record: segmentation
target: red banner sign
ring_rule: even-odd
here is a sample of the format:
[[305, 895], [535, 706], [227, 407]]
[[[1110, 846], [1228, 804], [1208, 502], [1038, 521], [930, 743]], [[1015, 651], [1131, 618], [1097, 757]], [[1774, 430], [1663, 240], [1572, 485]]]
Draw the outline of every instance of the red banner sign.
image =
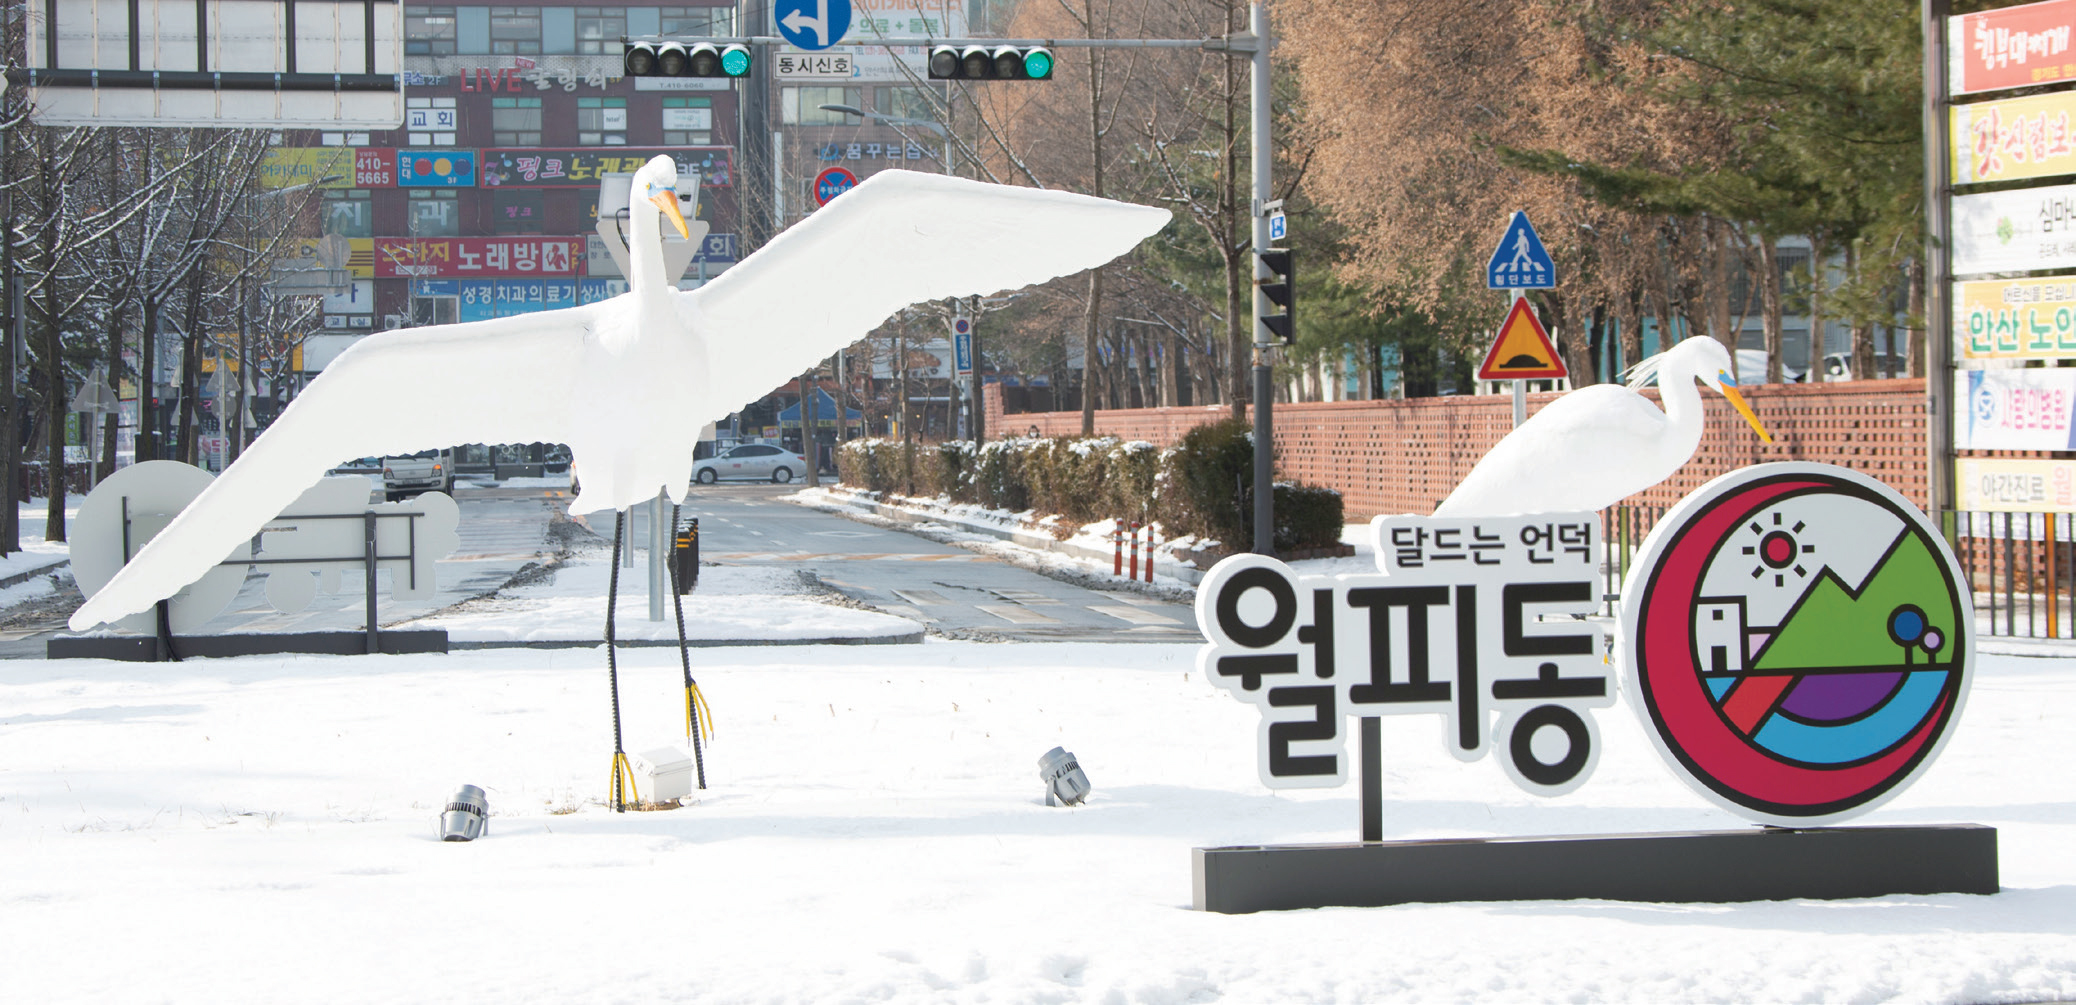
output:
[[355, 151], [355, 181], [353, 187], [359, 188], [392, 187], [396, 186], [395, 161], [388, 150], [371, 148], [360, 148]]
[[375, 276], [380, 277], [460, 278], [489, 277], [575, 276], [583, 259], [582, 238], [529, 236], [523, 237], [451, 238], [375, 238]]
[[2076, 0], [2047, 0], [2043, 2], [1949, 17], [1949, 92], [1955, 96], [2076, 79], [2076, 4]]

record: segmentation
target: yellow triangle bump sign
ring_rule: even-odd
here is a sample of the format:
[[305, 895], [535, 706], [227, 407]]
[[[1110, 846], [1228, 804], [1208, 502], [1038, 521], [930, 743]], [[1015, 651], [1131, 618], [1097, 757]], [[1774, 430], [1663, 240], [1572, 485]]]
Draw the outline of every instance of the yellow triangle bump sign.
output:
[[1543, 379], [1565, 378], [1568, 372], [1549, 337], [1526, 298], [1517, 298], [1492, 347], [1478, 371], [1477, 378], [1481, 380]]

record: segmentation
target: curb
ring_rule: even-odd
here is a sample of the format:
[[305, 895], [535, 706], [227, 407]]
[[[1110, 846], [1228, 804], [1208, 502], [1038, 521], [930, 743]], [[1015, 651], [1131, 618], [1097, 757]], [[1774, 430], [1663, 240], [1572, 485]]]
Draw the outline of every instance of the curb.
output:
[[23, 583], [43, 575], [48, 574], [61, 567], [68, 566], [70, 561], [69, 557], [57, 559], [46, 565], [36, 568], [15, 573], [0, 578], [0, 589]]
[[[685, 644], [690, 648], [805, 646], [838, 645], [891, 645], [922, 644], [925, 632], [918, 631], [899, 635], [868, 637], [835, 637], [788, 639], [757, 639], [739, 640], [717, 639], [689, 639]], [[456, 640], [449, 643], [449, 651], [504, 649], [577, 649], [603, 647], [604, 640], [573, 640]], [[615, 648], [675, 648], [679, 643], [674, 639], [617, 640]]]
[[[847, 499], [832, 498], [830, 503], [848, 509], [861, 509], [883, 518], [910, 524], [937, 523], [993, 537], [1027, 548], [1058, 553], [1101, 563], [1114, 557], [1109, 550], [1095, 549], [1024, 530], [964, 522], [944, 514], [927, 514], [888, 504], [866, 499], [854, 494]], [[1200, 583], [1204, 575], [1203, 570], [1181, 566], [1169, 561], [1157, 564], [1155, 571], [1194, 586]]]

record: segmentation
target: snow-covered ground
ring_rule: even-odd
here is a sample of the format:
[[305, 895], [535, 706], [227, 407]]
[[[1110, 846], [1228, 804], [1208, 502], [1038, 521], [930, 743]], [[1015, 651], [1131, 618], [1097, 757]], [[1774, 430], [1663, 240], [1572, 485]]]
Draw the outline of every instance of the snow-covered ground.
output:
[[[839, 1001], [2033, 1001], [2076, 996], [2076, 738], [2051, 711], [2076, 698], [2067, 660], [1988, 656], [1954, 741], [1928, 776], [1866, 823], [1978, 822], [2001, 828], [2004, 894], [1741, 905], [1653, 905], [1593, 902], [1436, 905], [1223, 916], [1189, 910], [1191, 846], [1350, 839], [1357, 819], [1353, 790], [1270, 794], [1252, 764], [1254, 714], [1193, 675], [1193, 646], [931, 643], [918, 646], [705, 649], [693, 659], [719, 728], [706, 760], [712, 788], [681, 810], [614, 815], [602, 807], [612, 746], [603, 654], [597, 650], [482, 650], [442, 656], [259, 658], [162, 664], [0, 663], [1, 998], [10, 1001]], [[1740, 826], [1675, 783], [1624, 710], [1602, 712], [1606, 750], [1595, 777], [1575, 794], [1543, 803], [1516, 790], [1491, 761], [1459, 765], [1442, 750], [1440, 720], [1406, 719], [1386, 729], [1388, 837], [1599, 832]], [[650, 647], [620, 654], [626, 749], [684, 743], [678, 654]], [[485, 787], [494, 816], [487, 837], [469, 845], [435, 841], [436, 812], [461, 782]], [[1095, 787], [1085, 808], [1042, 806], [1035, 760], [1056, 743], [1078, 755]]]

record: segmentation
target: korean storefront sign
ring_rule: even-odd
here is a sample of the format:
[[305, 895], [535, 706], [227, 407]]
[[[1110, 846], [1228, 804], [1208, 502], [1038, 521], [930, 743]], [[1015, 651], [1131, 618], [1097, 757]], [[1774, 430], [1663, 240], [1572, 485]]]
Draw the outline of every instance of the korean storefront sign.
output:
[[597, 187], [602, 174], [632, 173], [658, 154], [673, 156], [681, 173], [699, 172], [704, 188], [732, 186], [732, 147], [682, 147], [665, 149], [594, 148], [574, 149], [494, 149], [482, 151], [482, 185], [486, 187]]
[[2048, 94], [1954, 106], [1950, 109], [1954, 184], [1968, 184], [2076, 174], [2076, 92], [2064, 91]]
[[2076, 275], [2031, 279], [1992, 280], [1954, 283], [1956, 355], [1969, 359], [2013, 358], [2048, 359], [2076, 356]]
[[1966, 370], [1956, 372], [1955, 448], [1973, 450], [2062, 451], [2076, 449], [2076, 442], [2072, 442], [2072, 409], [2076, 409], [2076, 369], [2050, 368]]
[[2050, 0], [2042, 2], [1955, 16], [1948, 19], [1949, 93], [1955, 96], [2076, 79], [2076, 50], [2072, 50], [2072, 29], [2076, 29], [2076, 0]]
[[2076, 269], [2076, 185], [2060, 185], [1957, 196], [1952, 201], [1953, 257], [1952, 270], [1959, 275], [2052, 269]]
[[602, 301], [626, 292], [625, 280], [597, 279], [472, 280], [438, 279], [413, 281], [412, 292], [415, 297], [455, 297], [458, 301], [458, 320], [463, 323], [571, 307]]
[[582, 241], [578, 237], [519, 237], [421, 238], [380, 238], [375, 240], [375, 274], [379, 277], [487, 277], [574, 276], [581, 261]]
[[1964, 457], [1957, 460], [1956, 484], [1958, 500], [1956, 508], [1963, 511], [2065, 512], [2076, 508], [2076, 461], [2026, 458], [2002, 458]]

